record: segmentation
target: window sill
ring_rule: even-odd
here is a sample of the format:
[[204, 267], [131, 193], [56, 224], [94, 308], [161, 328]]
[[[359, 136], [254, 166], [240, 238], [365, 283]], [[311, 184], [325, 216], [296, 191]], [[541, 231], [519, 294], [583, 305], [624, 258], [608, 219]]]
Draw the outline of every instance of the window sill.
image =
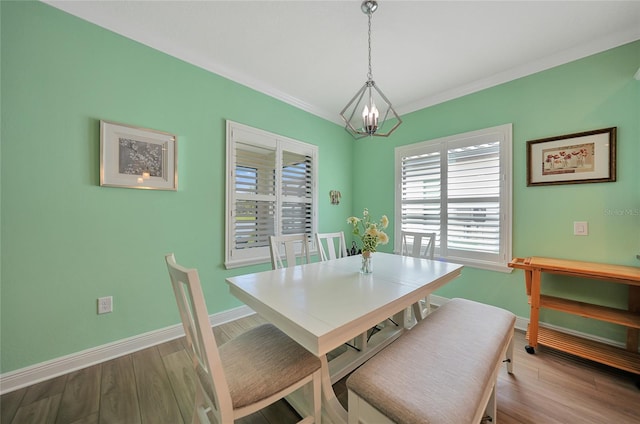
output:
[[511, 273], [513, 270], [513, 268], [508, 267], [507, 263], [503, 264], [495, 263], [494, 262], [476, 261], [467, 259], [457, 258], [443, 258], [441, 257], [436, 259], [446, 262], [449, 262], [463, 265], [468, 267], [497, 272], [507, 273]]

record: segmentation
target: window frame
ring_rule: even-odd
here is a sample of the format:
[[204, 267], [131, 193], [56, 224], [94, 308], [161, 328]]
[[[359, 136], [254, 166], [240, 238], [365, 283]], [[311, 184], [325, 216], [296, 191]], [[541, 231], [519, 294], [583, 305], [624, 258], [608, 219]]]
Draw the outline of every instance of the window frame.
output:
[[472, 267], [502, 272], [513, 272], [507, 265], [512, 258], [512, 211], [513, 166], [512, 151], [513, 147], [512, 124], [505, 124], [497, 126], [396, 147], [395, 152], [395, 226], [394, 251], [399, 252], [401, 248], [400, 236], [402, 228], [403, 192], [402, 188], [403, 164], [403, 158], [437, 152], [440, 156], [440, 180], [441, 184], [440, 195], [440, 213], [439, 217], [440, 233], [446, 235], [448, 229], [447, 225], [448, 205], [457, 199], [449, 199], [447, 195], [448, 169], [449, 150], [458, 147], [476, 145], [485, 143], [489, 140], [500, 142], [499, 162], [500, 166], [500, 186], [499, 203], [500, 207], [499, 230], [499, 249], [498, 254], [478, 252], [462, 249], [447, 249], [447, 239], [442, 243], [439, 237], [436, 244], [434, 258], [444, 261], [458, 263]]
[[252, 197], [247, 193], [237, 196], [236, 189], [236, 152], [237, 142], [247, 145], [274, 150], [274, 157], [273, 168], [275, 184], [273, 195], [256, 194], [257, 200], [270, 197], [274, 199], [273, 217], [274, 235], [281, 235], [283, 224], [282, 204], [297, 200], [296, 196], [283, 193], [282, 188], [283, 180], [282, 176], [283, 166], [282, 159], [284, 151], [307, 156], [311, 158], [311, 218], [310, 222], [309, 243], [312, 254], [316, 251], [313, 236], [317, 230], [317, 216], [318, 206], [317, 197], [318, 147], [314, 145], [231, 121], [226, 120], [226, 179], [225, 232], [225, 268], [229, 269], [270, 262], [271, 261], [268, 243], [264, 246], [253, 248], [237, 249], [235, 241], [236, 233], [234, 214], [237, 198]]

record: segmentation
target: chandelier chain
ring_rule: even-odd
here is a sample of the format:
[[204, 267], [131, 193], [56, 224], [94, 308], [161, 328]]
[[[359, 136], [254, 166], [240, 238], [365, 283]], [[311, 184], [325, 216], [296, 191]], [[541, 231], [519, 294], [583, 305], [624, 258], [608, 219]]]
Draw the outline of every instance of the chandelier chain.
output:
[[372, 52], [371, 43], [371, 22], [372, 12], [373, 11], [369, 10], [368, 17], [368, 72], [367, 77], [370, 82], [372, 79], [372, 69], [371, 50]]

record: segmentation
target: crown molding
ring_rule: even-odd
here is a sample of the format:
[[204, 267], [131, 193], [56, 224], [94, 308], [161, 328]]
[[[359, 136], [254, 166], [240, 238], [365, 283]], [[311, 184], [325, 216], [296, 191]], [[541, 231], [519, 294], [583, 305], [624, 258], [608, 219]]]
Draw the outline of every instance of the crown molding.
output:
[[[526, 64], [483, 78], [407, 103], [394, 103], [394, 108], [400, 116], [464, 96], [555, 67], [626, 44], [640, 39], [640, 27], [622, 30], [597, 40], [576, 46]], [[230, 68], [202, 57], [196, 53], [166, 40], [162, 41], [154, 39], [147, 34], [134, 28], [128, 28], [126, 35], [117, 30], [98, 23], [95, 17], [86, 16], [81, 18], [130, 39], [176, 58], [290, 105], [296, 108], [341, 126], [345, 125], [338, 115], [339, 110], [326, 110], [275, 88], [266, 83], [239, 70]], [[62, 3], [49, 0], [41, 0], [51, 6], [73, 14]], [[640, 69], [634, 78], [639, 78]]]
[[[394, 106], [400, 116], [433, 106], [505, 83], [565, 64], [627, 44], [635, 41], [640, 40], [640, 27], [618, 32], [590, 43], [583, 44], [517, 67], [496, 74], [486, 78], [481, 79], [426, 97], [415, 102]], [[344, 125], [343, 121], [339, 119], [338, 111], [328, 111], [317, 107], [293, 96], [275, 89], [262, 81], [230, 70], [213, 63], [201, 63], [195, 58], [178, 57], [185, 54], [180, 52], [173, 53], [165, 52], [180, 59], [283, 102], [321, 118], [340, 125]], [[636, 80], [640, 80], [640, 68], [635, 75]]]
[[[444, 91], [412, 103], [400, 106], [396, 109], [400, 115], [410, 113], [473, 93], [508, 82], [577, 60], [636, 41], [640, 39], [640, 27], [619, 32], [593, 42], [580, 45], [540, 59], [521, 66], [516, 67], [500, 73], [462, 85], [453, 89]], [[636, 79], [640, 78], [640, 68], [636, 74]]]

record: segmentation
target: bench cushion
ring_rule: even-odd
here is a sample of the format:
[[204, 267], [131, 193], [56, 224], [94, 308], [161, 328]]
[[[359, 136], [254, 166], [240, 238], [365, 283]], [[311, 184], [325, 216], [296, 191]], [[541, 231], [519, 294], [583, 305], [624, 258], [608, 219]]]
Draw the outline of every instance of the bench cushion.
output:
[[494, 383], [490, 380], [502, 353], [511, 339], [515, 322], [515, 314], [499, 308], [463, 299], [452, 299], [415, 326], [353, 373], [347, 381], [347, 387], [396, 423], [471, 423], [487, 386]]

